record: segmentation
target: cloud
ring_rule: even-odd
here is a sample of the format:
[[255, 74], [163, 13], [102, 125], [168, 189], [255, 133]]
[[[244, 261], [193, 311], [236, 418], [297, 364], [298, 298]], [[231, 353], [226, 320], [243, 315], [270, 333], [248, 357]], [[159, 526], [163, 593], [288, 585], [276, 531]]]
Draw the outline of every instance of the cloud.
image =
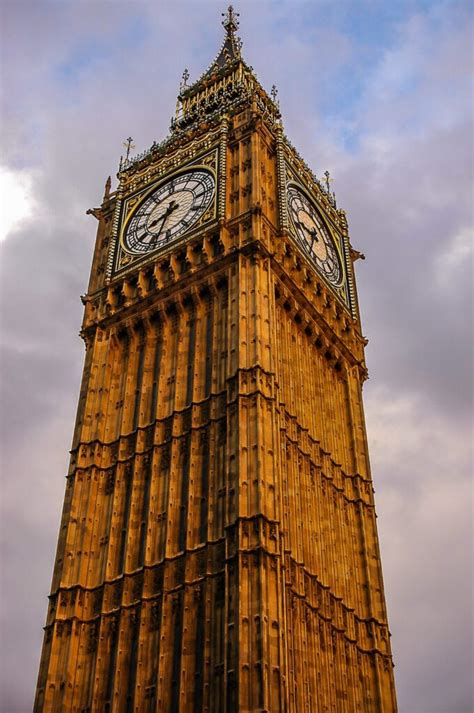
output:
[[10, 170], [0, 166], [0, 192], [2, 196], [2, 201], [0, 205], [0, 241], [4, 240], [10, 233], [18, 228], [24, 220], [30, 217], [33, 212], [37, 207], [33, 193], [33, 183], [34, 177], [32, 171], [25, 170], [19, 171]]
[[[389, 562], [384, 568], [389, 617], [393, 638], [400, 710], [416, 713], [468, 713], [472, 708], [469, 666], [462, 665], [461, 656], [469, 658], [471, 647], [471, 630], [465, 623], [469, 619], [472, 600], [472, 587], [470, 567], [472, 543], [472, 517], [470, 512], [472, 447], [468, 425], [453, 434], [451, 419], [441, 412], [429, 412], [421, 399], [407, 394], [396, 396], [385, 387], [374, 387], [365, 399], [367, 423], [370, 436], [372, 468], [376, 477], [378, 521], [384, 563]], [[438, 684], [442, 672], [443, 684]]]
[[449, 290], [451, 285], [457, 284], [461, 273], [466, 266], [472, 270], [473, 236], [472, 231], [467, 225], [460, 228], [447, 242], [445, 250], [441, 252], [436, 258], [435, 269], [435, 275], [438, 286], [443, 292]]

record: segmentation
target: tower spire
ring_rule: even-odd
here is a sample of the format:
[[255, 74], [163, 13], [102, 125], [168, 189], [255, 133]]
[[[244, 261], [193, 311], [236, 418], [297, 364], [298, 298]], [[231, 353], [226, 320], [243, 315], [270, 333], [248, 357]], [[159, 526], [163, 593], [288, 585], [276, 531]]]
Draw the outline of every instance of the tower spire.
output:
[[222, 13], [222, 24], [226, 32], [223, 44], [213, 66], [219, 68], [240, 58], [242, 42], [240, 38], [236, 34], [239, 27], [239, 14], [235, 11], [233, 6], [229, 5], [226, 13]]

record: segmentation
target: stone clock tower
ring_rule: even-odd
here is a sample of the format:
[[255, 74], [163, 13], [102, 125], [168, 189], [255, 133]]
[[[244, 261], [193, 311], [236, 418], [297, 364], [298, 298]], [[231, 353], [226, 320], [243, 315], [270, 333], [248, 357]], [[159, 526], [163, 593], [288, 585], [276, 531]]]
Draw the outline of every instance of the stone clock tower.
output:
[[275, 91], [269, 97], [241, 56], [236, 15], [230, 6], [224, 21], [225, 41], [211, 68], [190, 86], [185, 72], [169, 137], [133, 159], [122, 161], [117, 191], [111, 193], [109, 180], [101, 207], [92, 211], [99, 222], [82, 330], [86, 354], [34, 711], [89, 713], [395, 713], [396, 700], [361, 393], [366, 372], [353, 269], [356, 253], [350, 246], [345, 215], [284, 136]]

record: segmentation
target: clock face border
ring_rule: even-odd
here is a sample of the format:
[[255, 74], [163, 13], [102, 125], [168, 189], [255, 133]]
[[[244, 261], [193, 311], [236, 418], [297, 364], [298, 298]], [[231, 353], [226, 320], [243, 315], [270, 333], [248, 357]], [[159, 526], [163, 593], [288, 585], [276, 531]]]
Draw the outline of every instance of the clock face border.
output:
[[[202, 219], [215, 203], [217, 188], [216, 176], [208, 167], [202, 166], [195, 165], [189, 166], [168, 175], [163, 179], [149, 187], [145, 190], [138, 203], [135, 203], [123, 222], [120, 233], [120, 243], [122, 248], [125, 253], [134, 257], [145, 257], [177, 244], [200, 223]], [[128, 244], [128, 232], [135, 218], [149, 200], [153, 196], [169, 184], [183, 176], [192, 174], [208, 174], [212, 180], [212, 186], [209, 199], [203, 208], [201, 212], [194, 221], [179, 230], [177, 236], [171, 236], [168, 242], [162, 240], [156, 247], [150, 247], [141, 251], [135, 250]], [[176, 224], [179, 225], [189, 213], [189, 208], [184, 217]], [[153, 207], [150, 211], [149, 218], [153, 215], [154, 210]], [[148, 231], [151, 235], [153, 231]]]
[[[147, 185], [129, 193], [125, 197], [118, 196], [114, 217], [113, 233], [111, 237], [109, 257], [107, 272], [109, 281], [120, 277], [141, 265], [154, 260], [158, 256], [166, 255], [191, 238], [204, 227], [208, 228], [217, 223], [218, 217], [218, 205], [220, 190], [218, 175], [218, 151], [216, 147], [190, 162], [177, 167], [173, 170], [165, 172], [159, 177], [155, 175], [153, 180]], [[174, 178], [194, 171], [206, 171], [211, 175], [214, 183], [213, 194], [211, 201], [200, 218], [173, 241], [166, 245], [162, 245], [139, 254], [129, 252], [124, 245], [124, 235], [127, 227], [135, 214], [152, 194]]]
[[[321, 207], [317, 197], [317, 186], [313, 191], [305, 185], [290, 166], [286, 162], [285, 169], [284, 197], [288, 219], [288, 231], [291, 238], [316, 272], [318, 276], [324, 283], [339, 299], [343, 305], [350, 313], [354, 313], [354, 305], [350, 290], [348, 247], [347, 239], [338, 227], [333, 225], [333, 221], [325, 215], [324, 207]], [[288, 195], [288, 189], [292, 185], [304, 195], [313, 206], [329, 235], [337, 255], [341, 272], [341, 280], [338, 286], [328, 280], [308, 251], [302, 247], [301, 240], [298, 236], [291, 216]]]
[[[294, 181], [289, 181], [286, 186], [287, 205], [292, 231], [303, 250], [326, 282], [334, 289], [338, 290], [344, 284], [344, 259], [336, 242], [338, 242], [323, 215], [316, 202], [300, 184]], [[291, 191], [302, 194], [318, 218], [323, 230], [326, 234], [323, 238], [326, 253], [329, 252], [327, 245], [329, 241], [330, 247], [334, 252], [334, 257], [337, 262], [338, 272], [338, 280], [332, 280], [325, 272], [317, 261], [324, 262], [324, 260], [316, 254], [311, 254], [316, 251], [310, 249], [308, 241], [302, 238], [295, 223], [295, 220], [291, 206], [290, 195]]]

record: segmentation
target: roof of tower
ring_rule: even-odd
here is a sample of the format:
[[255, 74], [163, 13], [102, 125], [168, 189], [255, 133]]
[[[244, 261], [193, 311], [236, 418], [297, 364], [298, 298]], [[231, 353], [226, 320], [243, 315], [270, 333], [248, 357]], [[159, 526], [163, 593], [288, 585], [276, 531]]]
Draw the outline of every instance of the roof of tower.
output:
[[207, 129], [225, 115], [231, 115], [253, 100], [257, 109], [270, 124], [280, 123], [281, 118], [276, 88], [273, 86], [269, 96], [258, 80], [251, 66], [242, 59], [241, 52], [242, 43], [237, 34], [239, 15], [230, 4], [226, 13], [222, 13], [225, 35], [218, 53], [208, 69], [193, 84], [187, 84], [190, 76], [187, 68], [182, 75], [175, 116], [171, 120], [169, 137], [160, 143], [154, 142], [150, 149], [135, 157], [122, 160], [119, 170], [123, 171], [135, 166], [141, 161], [166, 150], [175, 142], [190, 136], [190, 133], [203, 127]]
[[201, 88], [202, 84], [207, 82], [218, 74], [224, 73], [228, 69], [235, 63], [241, 61], [245, 64], [242, 59], [241, 54], [242, 41], [237, 34], [239, 23], [238, 19], [239, 15], [230, 4], [226, 13], [222, 13], [222, 24], [225, 30], [225, 36], [219, 51], [209, 68], [194, 82], [190, 85], [186, 84], [189, 77], [189, 71], [185, 69], [180, 87], [180, 98], [186, 97], [196, 92]]
[[224, 18], [222, 24], [227, 32], [220, 50], [214, 62], [209, 71], [210, 73], [215, 69], [219, 69], [232, 62], [237, 59], [240, 59], [240, 54], [242, 43], [240, 38], [236, 34], [239, 24], [238, 20], [239, 14], [235, 12], [233, 6], [229, 5], [227, 13], [221, 13]]
[[258, 95], [261, 110], [274, 121], [280, 119], [279, 104], [276, 98], [276, 88], [272, 87], [271, 97], [262, 87], [251, 66], [244, 61], [241, 55], [242, 42], [237, 33], [239, 26], [239, 15], [230, 4], [226, 13], [222, 13], [225, 34], [220, 50], [208, 69], [194, 82], [188, 86], [189, 74], [187, 68], [183, 73], [178, 100], [176, 116], [171, 123], [171, 131], [186, 129], [197, 120], [224, 112], [231, 113], [246, 100]]

